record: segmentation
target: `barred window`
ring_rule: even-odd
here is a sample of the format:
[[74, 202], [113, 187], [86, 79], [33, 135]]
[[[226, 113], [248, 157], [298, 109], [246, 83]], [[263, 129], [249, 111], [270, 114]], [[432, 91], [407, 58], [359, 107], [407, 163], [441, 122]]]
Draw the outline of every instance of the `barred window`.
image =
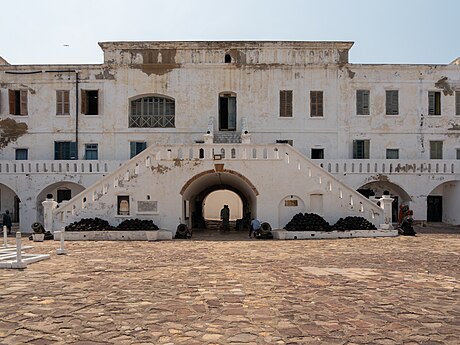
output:
[[175, 103], [174, 99], [159, 97], [152, 97], [144, 97], [131, 101], [131, 111], [129, 121], [129, 128], [175, 128]]

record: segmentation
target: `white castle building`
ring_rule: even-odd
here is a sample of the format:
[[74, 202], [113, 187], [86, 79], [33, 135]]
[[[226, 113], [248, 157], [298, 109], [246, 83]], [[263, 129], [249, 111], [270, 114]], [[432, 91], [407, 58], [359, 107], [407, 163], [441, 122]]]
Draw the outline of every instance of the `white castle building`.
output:
[[105, 57], [102, 64], [80, 65], [12, 65], [0, 57], [0, 211], [10, 210], [23, 232], [30, 232], [31, 223], [44, 220], [42, 203], [50, 193], [60, 205], [55, 211], [55, 228], [83, 217], [101, 217], [114, 225], [127, 218], [151, 219], [161, 228], [175, 230], [180, 221], [195, 225], [203, 215], [206, 197], [217, 190], [231, 190], [239, 196], [240, 214], [250, 213], [280, 229], [298, 212], [316, 212], [332, 223], [345, 216], [360, 215], [377, 224], [385, 222], [383, 209], [371, 200], [387, 191], [393, 199], [393, 222], [400, 204], [409, 204], [417, 220], [460, 224], [460, 60], [444, 65], [410, 65], [354, 64], [347, 61], [352, 42], [308, 42], [226, 41], [219, 42], [100, 42]]

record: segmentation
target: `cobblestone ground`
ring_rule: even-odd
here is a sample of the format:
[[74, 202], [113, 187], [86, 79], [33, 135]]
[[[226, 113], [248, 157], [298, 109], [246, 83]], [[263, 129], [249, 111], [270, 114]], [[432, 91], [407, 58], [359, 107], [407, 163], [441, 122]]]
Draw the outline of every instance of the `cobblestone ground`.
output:
[[407, 237], [372, 239], [293, 241], [269, 241], [247, 240], [220, 241], [122, 242], [66, 242], [68, 256], [56, 256], [57, 242], [34, 243], [35, 247], [28, 252], [50, 253], [52, 259], [29, 265], [25, 270], [0, 270], [0, 344], [139, 344], [427, 344], [460, 344], [460, 233], [422, 234], [414, 238]]

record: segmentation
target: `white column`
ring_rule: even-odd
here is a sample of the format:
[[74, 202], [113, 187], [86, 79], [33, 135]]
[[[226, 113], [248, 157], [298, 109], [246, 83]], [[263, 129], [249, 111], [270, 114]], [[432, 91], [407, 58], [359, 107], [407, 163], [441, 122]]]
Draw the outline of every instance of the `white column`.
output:
[[12, 264], [12, 268], [23, 269], [21, 268], [26, 268], [26, 263], [22, 261], [22, 245], [21, 240], [22, 240], [21, 236], [21, 232], [17, 231], [19, 232], [16, 232], [16, 254], [17, 258], [15, 263], [14, 261]]
[[42, 202], [42, 205], [44, 209], [44, 224], [45, 231], [48, 231], [53, 232], [53, 210], [57, 207], [58, 203], [51, 197], [53, 196], [49, 194], [46, 199], [46, 200]]
[[381, 229], [393, 229], [392, 222], [392, 203], [394, 199], [392, 198], [388, 195], [383, 195], [380, 199], [380, 205], [383, 209], [384, 215], [384, 221], [385, 223], [380, 225]]
[[7, 238], [7, 227], [5, 226], [3, 226], [3, 233], [4, 243], [3, 247], [6, 248], [8, 247]]
[[60, 233], [60, 247], [61, 248], [57, 249], [57, 255], [66, 255], [67, 253], [64, 246], [64, 241], [65, 227], [62, 227]]

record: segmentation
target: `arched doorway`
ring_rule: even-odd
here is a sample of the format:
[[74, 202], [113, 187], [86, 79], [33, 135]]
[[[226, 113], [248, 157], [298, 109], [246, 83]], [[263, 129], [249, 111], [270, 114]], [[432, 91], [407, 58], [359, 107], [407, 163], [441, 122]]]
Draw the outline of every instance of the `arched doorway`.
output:
[[224, 205], [228, 205], [230, 212], [230, 221], [235, 221], [243, 217], [243, 202], [240, 196], [236, 193], [230, 190], [226, 189], [219, 189], [221, 190], [216, 190], [208, 194], [205, 198], [203, 202], [203, 215], [205, 219], [216, 220], [220, 220], [220, 212]]
[[13, 223], [19, 223], [20, 219], [19, 214], [20, 200], [18, 196], [14, 190], [4, 184], [0, 184], [0, 215], [2, 215], [7, 209], [10, 213], [11, 217]]
[[458, 225], [460, 224], [460, 219], [458, 206], [460, 203], [460, 181], [448, 181], [439, 185], [431, 191], [427, 197], [426, 208], [427, 206], [427, 222], [444, 222], [449, 224]]
[[[227, 170], [223, 169], [205, 171], [191, 178], [182, 188], [181, 193], [183, 200], [183, 218], [188, 226], [192, 228], [203, 228], [207, 225], [205, 224], [206, 208], [210, 201], [207, 199], [215, 194], [217, 198], [220, 197], [219, 202], [211, 209], [214, 214], [213, 218], [220, 217], [221, 206], [225, 204], [230, 205], [232, 201], [234, 206], [230, 209], [230, 219], [249, 219], [253, 216], [257, 216], [257, 198], [258, 192], [256, 188], [247, 178], [235, 171]], [[240, 215], [242, 218], [235, 218]]]
[[392, 205], [392, 222], [398, 222], [399, 206], [403, 204], [409, 205], [409, 204], [412, 199], [409, 195], [403, 188], [396, 184], [388, 181], [374, 181], [365, 184], [356, 190], [368, 198], [381, 198], [384, 193], [388, 192], [390, 196], [394, 199]]

